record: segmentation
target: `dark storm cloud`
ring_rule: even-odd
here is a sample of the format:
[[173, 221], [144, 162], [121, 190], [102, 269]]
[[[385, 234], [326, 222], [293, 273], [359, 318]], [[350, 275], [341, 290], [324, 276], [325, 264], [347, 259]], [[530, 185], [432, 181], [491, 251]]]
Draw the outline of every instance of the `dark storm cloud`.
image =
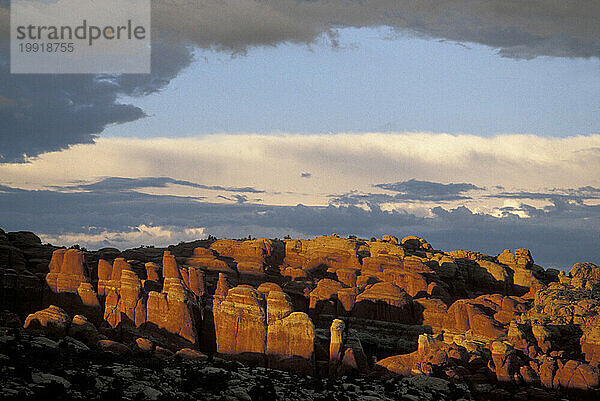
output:
[[56, 187], [58, 189], [73, 189], [91, 191], [101, 191], [108, 192], [132, 190], [142, 188], [163, 188], [169, 185], [180, 185], [200, 189], [215, 190], [232, 192], [255, 193], [264, 193], [264, 191], [249, 187], [235, 187], [213, 186], [199, 184], [183, 180], [178, 180], [168, 177], [144, 177], [136, 178], [114, 177], [107, 177], [97, 182], [89, 184], [81, 184], [72, 186]]
[[571, 2], [552, 0], [527, 0], [508, 2], [504, 0], [424, 0], [416, 1], [370, 0], [361, 1], [347, 0], [324, 1], [316, 0], [234, 0], [226, 3], [216, 0], [193, 2], [182, 0], [153, 2], [154, 22], [159, 29], [188, 38], [202, 47], [215, 46], [242, 51], [250, 45], [274, 45], [283, 41], [303, 43], [310, 42], [323, 33], [329, 33], [335, 42], [335, 29], [346, 27], [363, 27], [388, 26], [400, 32], [410, 32], [430, 37], [460, 42], [474, 42], [497, 48], [501, 54], [508, 57], [527, 58], [543, 55], [566, 57], [590, 57], [600, 55], [600, 29], [597, 23], [600, 13], [600, 4], [594, 0]]
[[526, 191], [508, 192], [503, 192], [496, 194], [487, 195], [485, 196], [491, 198], [522, 199], [528, 199], [537, 200], [541, 199], [566, 201], [570, 200], [577, 201], [582, 201], [588, 199], [600, 199], [600, 188], [596, 188], [592, 186], [587, 186], [574, 189], [556, 189], [546, 192], [530, 192]]
[[[543, 266], [568, 268], [578, 261], [600, 262], [600, 233], [597, 228], [600, 223], [600, 206], [591, 206], [574, 202], [556, 201], [550, 206], [539, 208], [525, 204], [504, 208], [502, 217], [473, 212], [464, 206], [453, 209], [438, 207], [431, 208], [434, 218], [419, 217], [405, 211], [383, 211], [373, 203], [368, 211], [352, 205], [319, 207], [259, 205], [245, 202], [236, 202], [244, 196], [225, 197], [235, 203], [221, 204], [202, 202], [198, 198], [143, 194], [135, 191], [117, 189], [113, 191], [101, 190], [71, 193], [52, 190], [33, 191], [1, 186], [0, 191], [0, 221], [4, 230], [31, 230], [41, 234], [84, 233], [107, 231], [113, 232], [126, 231], [141, 225], [186, 228], [204, 227], [206, 233], [224, 237], [268, 236], [281, 238], [287, 234], [308, 237], [335, 232], [343, 236], [353, 234], [363, 238], [378, 237], [384, 234], [393, 234], [398, 236], [417, 235], [424, 237], [437, 249], [449, 250], [458, 249], [476, 250], [492, 255], [499, 254], [505, 248], [530, 248], [537, 263]], [[530, 218], [518, 217], [524, 211]]]
[[333, 47], [337, 46], [336, 30], [340, 28], [389, 26], [399, 34], [409, 34], [460, 42], [473, 42], [497, 48], [502, 57], [529, 58], [540, 56], [579, 57], [600, 57], [600, 3], [596, 1], [523, 0], [518, 2], [508, 2], [504, 0], [454, 0], [442, 2], [435, 0], [406, 1], [384, 0], [355, 1], [351, 0], [322, 1], [312, 0], [234, 0], [225, 2], [218, 0], [191, 1], [187, 0], [161, 0], [152, 2], [152, 30], [153, 44], [152, 75], [127, 75], [102, 79], [88, 75], [48, 76], [8, 76], [9, 1], [0, 0], [0, 96], [14, 102], [10, 108], [0, 106], [0, 140], [2, 144], [0, 162], [24, 162], [25, 157], [62, 149], [74, 144], [90, 143], [110, 124], [119, 124], [143, 118], [145, 114], [139, 107], [117, 103], [118, 95], [142, 96], [158, 91], [170, 82], [191, 60], [190, 45], [242, 53], [251, 46], [274, 45], [284, 42], [309, 43], [324, 35]]
[[484, 189], [468, 183], [456, 183], [445, 184], [434, 182], [413, 179], [397, 183], [377, 184], [373, 186], [390, 191], [397, 192], [408, 197], [413, 197], [422, 200], [430, 198], [434, 200], [443, 200], [448, 198], [455, 199], [461, 199], [463, 193], [473, 190], [480, 190]]
[[119, 95], [138, 96], [157, 92], [179, 73], [182, 68], [190, 63], [192, 58], [189, 48], [182, 46], [174, 46], [163, 43], [155, 42], [152, 57], [153, 72], [149, 75], [140, 75], [104, 76], [77, 74], [57, 75], [9, 75], [8, 48], [7, 41], [0, 42], [0, 95], [11, 101], [10, 107], [0, 107], [0, 162], [23, 162], [26, 156], [36, 156], [44, 152], [62, 150], [73, 144], [92, 143], [107, 125], [133, 121], [145, 116], [144, 111], [134, 105], [118, 103]]
[[341, 195], [330, 195], [331, 199], [330, 203], [337, 205], [346, 205], [375, 204], [379, 205], [383, 203], [429, 201], [440, 202], [472, 199], [471, 197], [463, 194], [469, 191], [484, 189], [468, 183], [450, 184], [445, 184], [434, 182], [411, 179], [412, 180], [393, 183], [377, 184], [373, 186], [375, 187], [396, 193], [392, 195], [376, 193], [361, 193], [354, 191]]
[[242, 204], [248, 202], [248, 200], [247, 196], [243, 195], [236, 194], [229, 197], [224, 196], [222, 195], [218, 195], [217, 198], [223, 199], [228, 201], [235, 202], [239, 204]]

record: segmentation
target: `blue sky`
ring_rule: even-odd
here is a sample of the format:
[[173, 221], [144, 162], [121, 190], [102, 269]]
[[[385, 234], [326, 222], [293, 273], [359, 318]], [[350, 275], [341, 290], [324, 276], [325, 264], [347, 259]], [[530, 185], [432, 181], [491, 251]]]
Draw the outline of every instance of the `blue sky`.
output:
[[486, 136], [505, 133], [528, 133], [549, 136], [583, 135], [600, 132], [600, 60], [541, 57], [530, 60], [501, 57], [496, 49], [471, 43], [462, 44], [395, 34], [388, 28], [340, 29], [337, 49], [324, 36], [311, 45], [286, 44], [251, 48], [243, 55], [207, 50], [196, 50], [194, 63], [186, 69], [161, 92], [141, 99], [123, 98], [124, 103], [131, 101], [149, 113], [149, 118], [109, 128], [105, 135], [146, 137], [159, 136], [176, 136], [228, 132], [271, 132], [316, 133], [339, 132], [422, 131], [474, 134]]

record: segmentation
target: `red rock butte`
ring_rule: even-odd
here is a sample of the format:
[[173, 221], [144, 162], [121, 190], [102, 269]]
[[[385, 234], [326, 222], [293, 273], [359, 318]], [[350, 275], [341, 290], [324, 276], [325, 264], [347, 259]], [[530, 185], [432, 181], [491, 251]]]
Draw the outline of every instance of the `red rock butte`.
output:
[[[205, 240], [171, 247], [167, 250], [144, 248], [121, 252], [109, 249], [90, 252], [73, 249], [44, 248], [45, 264], [33, 274], [26, 269], [27, 263], [4, 268], [3, 274], [24, 282], [20, 286], [40, 294], [39, 303], [29, 302], [14, 307], [26, 329], [54, 337], [73, 335], [91, 347], [113, 353], [134, 352], [165, 358], [202, 358], [206, 354], [316, 376], [340, 376], [349, 374], [402, 375], [427, 375], [464, 381], [473, 385], [525, 384], [559, 390], [596, 391], [600, 380], [600, 267], [591, 263], [577, 263], [568, 274], [536, 265], [529, 249], [500, 250], [496, 256], [461, 250], [440, 251], [420, 237], [408, 236], [400, 240], [390, 234], [378, 239], [343, 238], [335, 234], [309, 239]], [[13, 288], [2, 294], [10, 302], [24, 295]], [[36, 277], [43, 277], [37, 286], [33, 284]]]

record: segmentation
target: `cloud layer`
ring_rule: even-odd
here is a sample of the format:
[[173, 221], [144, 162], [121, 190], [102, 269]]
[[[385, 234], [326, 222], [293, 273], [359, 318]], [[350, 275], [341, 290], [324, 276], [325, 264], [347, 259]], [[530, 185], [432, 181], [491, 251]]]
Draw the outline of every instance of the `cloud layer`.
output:
[[[505, 248], [530, 247], [537, 261], [546, 266], [568, 267], [577, 261], [599, 261], [600, 183], [600, 135], [552, 139], [528, 135], [511, 135], [487, 138], [473, 136], [422, 133], [324, 135], [215, 135], [207, 137], [143, 139], [103, 138], [94, 145], [78, 145], [64, 151], [45, 154], [28, 164], [0, 164], [0, 220], [6, 230], [28, 229], [45, 235], [48, 240], [76, 242], [89, 247], [139, 245], [138, 240], [149, 246], [152, 236], [137, 234], [140, 230], [164, 232], [154, 240], [178, 242], [190, 238], [189, 231], [226, 237], [265, 236], [282, 238], [285, 234], [306, 237], [336, 232], [342, 235], [356, 234], [368, 238], [388, 233], [400, 236], [414, 234], [425, 236], [435, 247], [447, 250], [461, 247], [496, 254]], [[301, 177], [310, 168], [310, 179]]]

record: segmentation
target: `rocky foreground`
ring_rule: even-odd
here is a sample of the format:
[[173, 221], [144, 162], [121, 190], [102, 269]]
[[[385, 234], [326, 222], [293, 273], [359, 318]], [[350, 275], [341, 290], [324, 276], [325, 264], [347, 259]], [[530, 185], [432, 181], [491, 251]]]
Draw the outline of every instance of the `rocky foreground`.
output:
[[528, 249], [506, 250], [495, 257], [465, 250], [441, 252], [419, 237], [370, 239], [344, 238], [334, 235], [309, 239], [202, 240], [161, 249], [149, 247], [123, 251], [107, 248], [92, 252], [43, 245], [36, 235], [26, 232], [6, 233], [0, 229], [0, 397], [7, 399], [204, 399], [250, 400], [295, 399], [349, 400], [568, 399], [600, 399], [600, 267], [590, 263], [577, 263], [568, 274], [536, 265]]

